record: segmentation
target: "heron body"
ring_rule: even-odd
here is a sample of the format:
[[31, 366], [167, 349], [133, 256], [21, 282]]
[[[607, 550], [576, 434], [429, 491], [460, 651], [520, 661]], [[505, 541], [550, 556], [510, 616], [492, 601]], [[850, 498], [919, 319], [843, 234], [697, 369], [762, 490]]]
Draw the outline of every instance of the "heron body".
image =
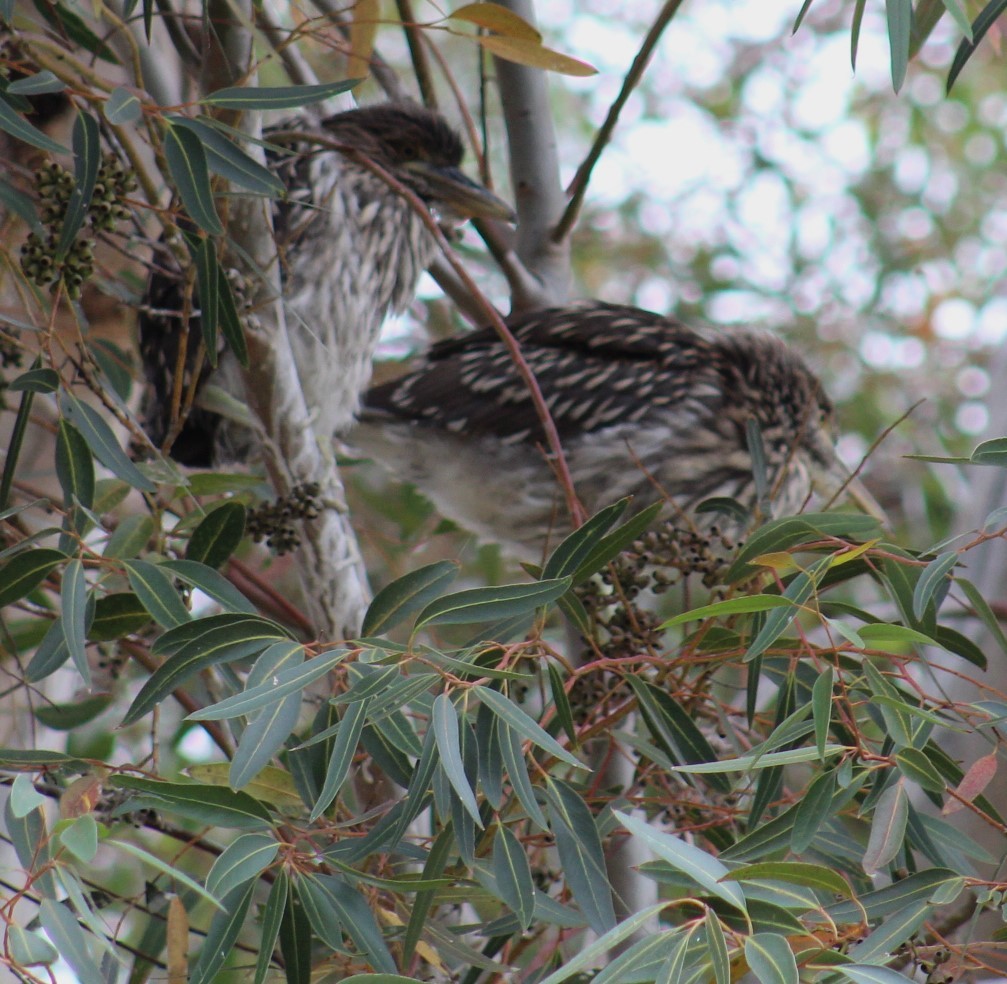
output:
[[[849, 480], [832, 444], [832, 406], [815, 376], [793, 350], [772, 335], [750, 331], [696, 331], [673, 319], [634, 308], [593, 301], [539, 311], [511, 320], [508, 325], [537, 380], [557, 428], [577, 495], [589, 514], [629, 494], [636, 508], [667, 499], [672, 520], [691, 531], [726, 530], [723, 515], [694, 512], [703, 499], [731, 497], [753, 512], [760, 505], [774, 516], [800, 511], [815, 487], [830, 495]], [[543, 432], [526, 387], [495, 331], [486, 329], [433, 346], [417, 370], [369, 391], [353, 439], [370, 455], [425, 493], [442, 513], [478, 535], [527, 560], [570, 531], [563, 498], [550, 463]], [[753, 420], [764, 449], [768, 503], [758, 504], [751, 446]]]
[[[416, 106], [390, 104], [349, 111], [329, 118], [299, 141], [297, 131], [281, 133], [288, 153], [276, 153], [270, 162], [289, 191], [273, 208], [289, 337], [301, 384], [317, 436], [324, 440], [349, 426], [370, 376], [372, 354], [386, 315], [403, 310], [412, 299], [418, 277], [431, 260], [436, 246], [420, 214], [363, 160], [373, 162], [420, 197], [445, 222], [476, 215], [505, 218], [511, 214], [506, 204], [461, 174], [463, 146], [455, 131], [437, 114]], [[152, 276], [147, 293], [153, 313], [140, 317], [140, 342], [150, 391], [145, 414], [148, 434], [160, 446], [169, 433], [171, 391], [180, 338], [180, 278], [159, 270]], [[170, 452], [185, 464], [202, 465], [247, 457], [253, 439], [248, 429], [208, 410], [199, 399]], [[199, 335], [198, 318], [190, 319], [187, 373], [200, 372], [223, 393], [241, 400], [240, 368], [230, 351], [222, 352], [213, 377], [195, 361]]]

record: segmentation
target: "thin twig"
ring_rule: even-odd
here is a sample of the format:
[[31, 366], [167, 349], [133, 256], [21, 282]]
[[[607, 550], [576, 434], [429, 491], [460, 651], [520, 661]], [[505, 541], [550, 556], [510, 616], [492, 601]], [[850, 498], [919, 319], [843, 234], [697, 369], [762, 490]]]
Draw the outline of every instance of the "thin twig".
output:
[[630, 96], [641, 80], [661, 35], [681, 5], [682, 0], [668, 0], [647, 33], [622, 85], [621, 90], [609, 109], [607, 116], [597, 133], [592, 147], [578, 169], [567, 191], [569, 200], [562, 216], [552, 231], [551, 238], [554, 243], [560, 243], [568, 236], [579, 214], [594, 167], [611, 138], [623, 109]]
[[422, 101], [428, 107], [436, 109], [438, 104], [424, 37], [417, 24], [412, 8], [411, 0], [396, 0], [396, 6], [409, 49], [414, 75], [418, 84]]

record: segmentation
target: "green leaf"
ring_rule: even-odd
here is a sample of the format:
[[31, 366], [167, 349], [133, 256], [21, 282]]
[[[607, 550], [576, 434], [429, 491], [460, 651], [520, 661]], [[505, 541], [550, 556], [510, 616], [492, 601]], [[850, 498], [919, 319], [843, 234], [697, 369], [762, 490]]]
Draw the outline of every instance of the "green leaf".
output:
[[161, 625], [169, 629], [191, 622], [191, 616], [175, 588], [170, 577], [158, 567], [146, 561], [132, 560], [124, 562], [128, 580], [135, 594], [152, 617]]
[[94, 408], [78, 400], [71, 394], [65, 391], [60, 396], [60, 411], [80, 432], [94, 456], [117, 477], [139, 491], [151, 493], [156, 492], [156, 485], [148, 479], [142, 473], [123, 451], [110, 427]]
[[867, 965], [854, 965], [844, 964], [834, 969], [843, 975], [855, 984], [905, 984], [913, 979], [881, 966]]
[[905, 79], [909, 56], [913, 12], [911, 0], [886, 0], [886, 5], [891, 61], [891, 72], [894, 91], [898, 93]]
[[60, 551], [48, 548], [38, 548], [25, 551], [17, 555], [0, 570], [0, 608], [10, 605], [30, 593], [44, 580], [57, 564], [67, 560], [67, 556]]
[[49, 70], [43, 70], [38, 72], [12, 81], [6, 88], [7, 93], [27, 96], [32, 95], [60, 92], [64, 91], [66, 87], [64, 83]]
[[747, 911], [747, 903], [744, 895], [737, 886], [722, 880], [730, 875], [730, 870], [718, 860], [697, 847], [669, 834], [658, 831], [641, 819], [613, 810], [613, 815], [631, 833], [645, 842], [657, 856], [688, 877], [706, 891], [744, 913]]
[[756, 933], [746, 938], [744, 946], [746, 959], [749, 967], [761, 984], [798, 984], [799, 976], [795, 957], [786, 938], [773, 933]]
[[[636, 696], [645, 724], [658, 745], [674, 764], [686, 763], [691, 764], [717, 762], [716, 753], [688, 713], [671, 697], [661, 689], [630, 674], [627, 679]], [[710, 781], [710, 785], [724, 794], [730, 791], [730, 782], [718, 776]]]
[[[238, 312], [230, 282], [222, 267], [218, 264], [218, 285], [217, 289], [219, 310], [220, 328], [226, 343], [242, 367], [249, 367], [249, 357], [242, 319]], [[229, 481], [233, 487], [235, 476], [228, 476]]]
[[106, 978], [99, 967], [88, 947], [85, 935], [71, 909], [51, 899], [43, 899], [39, 909], [39, 918], [47, 935], [57, 948], [61, 957], [76, 975], [78, 984], [105, 984]]
[[960, 0], [943, 0], [943, 5], [951, 15], [957, 25], [964, 35], [967, 41], [972, 42], [974, 41], [972, 26], [969, 21], [967, 13], [963, 5]]
[[362, 623], [361, 634], [365, 637], [383, 634], [438, 597], [456, 577], [459, 569], [457, 564], [445, 560], [416, 569], [393, 581], [377, 592], [369, 607]]
[[73, 856], [83, 863], [88, 864], [93, 860], [98, 848], [98, 825], [93, 815], [88, 813], [73, 819], [68, 826], [59, 831], [59, 840]]
[[571, 704], [558, 669], [550, 660], [546, 665], [550, 683], [550, 693], [552, 697], [552, 704], [556, 711], [557, 719], [571, 743], [576, 747], [578, 740]]
[[948, 574], [957, 565], [958, 557], [956, 551], [949, 551], [941, 554], [928, 564], [921, 574], [915, 586], [913, 597], [913, 612], [917, 620], [922, 620], [935, 593], [945, 580]]
[[152, 517], [144, 514], [132, 514], [122, 518], [107, 541], [102, 556], [107, 559], [134, 559], [144, 550], [154, 534], [155, 528]]
[[41, 704], [35, 707], [33, 712], [37, 720], [47, 727], [60, 731], [71, 731], [95, 719], [108, 708], [115, 698], [109, 694], [96, 694], [74, 703], [62, 704]]
[[345, 947], [339, 929], [340, 925], [360, 951], [379, 972], [394, 973], [395, 964], [369, 906], [360, 894], [343, 879], [336, 876], [320, 874], [301, 876], [296, 881], [297, 891], [315, 931], [321, 939], [338, 951]]
[[520, 737], [533, 743], [547, 753], [577, 768], [584, 769], [589, 768], [563, 747], [524, 711], [502, 694], [489, 688], [477, 685], [468, 691], [478, 696], [481, 702], [488, 706], [490, 710], [508, 725]]
[[431, 724], [440, 758], [440, 765], [463, 806], [479, 827], [483, 827], [477, 803], [465, 772], [460, 743], [458, 715], [451, 700], [446, 694], [440, 694], [433, 702]]
[[7, 929], [9, 940], [11, 955], [15, 964], [25, 967], [48, 965], [56, 962], [60, 956], [59, 952], [49, 941], [46, 937], [36, 932], [30, 932], [15, 924], [10, 924]]
[[704, 918], [704, 922], [714, 975], [715, 984], [731, 984], [731, 973], [729, 956], [725, 937], [719, 917], [713, 910], [708, 909]]
[[273, 634], [247, 626], [225, 626], [207, 632], [188, 643], [167, 659], [145, 682], [124, 717], [121, 726], [126, 726], [138, 720], [149, 712], [162, 700], [197, 672], [218, 663], [245, 658], [261, 651], [276, 638]]
[[234, 500], [228, 500], [213, 509], [204, 518], [193, 531], [186, 549], [186, 559], [204, 564], [213, 568], [220, 568], [230, 557], [238, 547], [244, 535], [246, 520], [246, 510], [243, 504]]
[[16, 776], [12, 784], [10, 795], [10, 810], [16, 818], [21, 819], [27, 816], [32, 810], [42, 807], [46, 802], [46, 798], [36, 791], [31, 780], [27, 775], [22, 773]]
[[279, 852], [279, 843], [271, 834], [249, 832], [238, 836], [215, 860], [206, 878], [206, 891], [219, 899], [223, 899], [233, 890], [258, 875], [273, 862]]
[[302, 690], [310, 683], [319, 678], [346, 659], [351, 651], [344, 649], [336, 649], [319, 655], [298, 665], [288, 667], [277, 674], [271, 680], [191, 714], [188, 720], [221, 720], [249, 714], [281, 698]]
[[743, 614], [766, 611], [779, 608], [795, 609], [795, 603], [790, 598], [778, 595], [750, 595], [713, 603], [675, 616], [665, 621], [660, 627], [664, 629], [688, 622], [724, 615]]
[[217, 336], [219, 321], [219, 292], [220, 280], [218, 272], [218, 263], [213, 239], [208, 236], [187, 236], [186, 241], [197, 275], [197, 293], [199, 301], [200, 315], [199, 322], [207, 359], [211, 367], [216, 368], [218, 356]]
[[502, 719], [497, 718], [495, 722], [500, 741], [500, 751], [516, 797], [531, 820], [543, 830], [547, 829], [547, 821], [537, 801], [524, 758], [521, 740], [518, 734], [506, 725]]
[[285, 185], [275, 174], [242, 151], [235, 143], [214, 127], [212, 120], [174, 116], [170, 118], [173, 125], [189, 129], [197, 135], [205, 152], [209, 168], [232, 183], [254, 193], [278, 198], [286, 193]]
[[797, 806], [791, 836], [791, 848], [797, 854], [801, 854], [809, 847], [821, 827], [829, 816], [836, 788], [836, 774], [834, 769], [815, 777]]
[[[602, 959], [626, 939], [641, 932], [643, 928], [654, 921], [656, 916], [666, 907], [667, 903], [662, 902], [650, 906], [628, 917], [568, 959], [564, 959], [562, 967], [540, 981], [540, 984], [561, 984], [577, 975], [579, 980], [583, 980], [585, 976], [579, 976], [587, 969], [595, 967]], [[672, 979], [677, 984], [679, 977]]]
[[595, 573], [612, 560], [650, 528], [664, 507], [663, 501], [653, 504], [634, 516], [599, 540], [580, 565], [573, 576], [573, 584], [579, 584]]
[[606, 871], [604, 854], [598, 830], [590, 811], [579, 795], [568, 785], [558, 780], [547, 780], [546, 791], [550, 806], [551, 824], [566, 884], [592, 930], [600, 934], [609, 932], [616, 924], [611, 888]]
[[167, 655], [178, 652], [182, 648], [206, 633], [225, 627], [230, 627], [239, 630], [253, 629], [268, 637], [279, 640], [290, 639], [290, 634], [279, 624], [261, 616], [242, 613], [223, 613], [192, 620], [168, 630], [153, 642], [151, 649], [152, 655]]
[[999, 621], [984, 598], [972, 582], [964, 578], [958, 577], [955, 584], [964, 592], [969, 602], [976, 611], [977, 616], [988, 631], [1003, 653], [1007, 655], [1007, 637], [1000, 626]]
[[90, 688], [91, 682], [90, 668], [86, 654], [87, 584], [82, 563], [79, 559], [73, 559], [67, 565], [64, 571], [61, 594], [62, 611], [60, 620], [63, 627], [65, 644], [86, 686]]
[[[814, 748], [795, 748], [777, 752], [751, 754], [731, 759], [698, 764], [674, 766], [674, 771], [683, 773], [708, 774], [755, 770], [814, 761], [820, 758], [818, 750]], [[847, 746], [835, 744], [827, 744], [823, 753], [827, 757], [851, 751]]]
[[[971, 41], [967, 38], [962, 41], [957, 50], [950, 69], [945, 89], [949, 93], [954, 83], [978, 45], [988, 31], [1007, 7], [1007, 0], [992, 0], [983, 9], [972, 23], [972, 34]], [[977, 453], [989, 442], [985, 442], [978, 447], [972, 457], [975, 462]]]
[[260, 802], [246, 793], [233, 791], [224, 787], [192, 782], [169, 782], [119, 774], [108, 781], [112, 786], [136, 792], [142, 801], [156, 803], [158, 809], [170, 811], [208, 826], [218, 826], [237, 829], [257, 829], [271, 825], [271, 815]]
[[110, 94], [103, 108], [104, 115], [110, 124], [117, 126], [137, 122], [142, 116], [142, 105], [138, 97], [135, 93], [121, 86], [114, 89]]
[[277, 873], [264, 906], [261, 921], [261, 937], [259, 941], [259, 951], [253, 984], [264, 984], [280, 930], [289, 895], [289, 877], [282, 868]]
[[43, 2], [36, 0], [33, 5], [46, 21], [56, 29], [56, 34], [61, 37], [67, 36], [76, 44], [97, 57], [114, 65], [120, 64], [114, 53], [87, 25], [79, 14], [58, 2]]
[[74, 154], [74, 186], [71, 192], [63, 219], [57, 250], [58, 256], [65, 256], [83, 225], [93, 194], [101, 161], [100, 132], [97, 121], [89, 114], [78, 110], [73, 130], [72, 139]]
[[321, 791], [312, 809], [309, 820], [313, 822], [325, 812], [338, 794], [348, 775], [370, 707], [370, 698], [350, 704], [339, 723]]
[[531, 924], [534, 904], [534, 883], [531, 867], [522, 844], [507, 826], [498, 823], [493, 846], [493, 871], [502, 901], [514, 912], [523, 930], [527, 930]]
[[885, 790], [876, 802], [867, 849], [863, 859], [863, 869], [869, 875], [873, 875], [890, 862], [898, 853], [904, 842], [909, 810], [908, 798], [905, 792], [903, 779], [899, 779]]
[[593, 552], [599, 539], [625, 511], [630, 501], [630, 497], [626, 497], [600, 511], [567, 536], [551, 554], [542, 571], [542, 578], [549, 579], [575, 574]]
[[918, 644], [935, 646], [939, 645], [935, 639], [928, 635], [915, 629], [897, 624], [880, 622], [863, 625], [858, 632], [871, 649], [879, 649], [889, 645], [914, 645]]
[[199, 139], [193, 131], [169, 124], [165, 136], [164, 148], [169, 171], [188, 214], [199, 227], [211, 235], [222, 235], [224, 230], [214, 205], [205, 152]]
[[833, 691], [833, 671], [831, 666], [827, 666], [815, 682], [812, 689], [812, 707], [815, 730], [816, 746], [820, 757], [824, 762], [824, 752], [831, 723]]
[[111, 641], [138, 631], [150, 623], [150, 616], [135, 594], [128, 592], [116, 592], [96, 600], [94, 617], [88, 630], [88, 638], [92, 641]]
[[416, 629], [428, 624], [465, 624], [497, 620], [532, 611], [555, 601], [570, 587], [571, 579], [567, 577], [560, 579], [471, 589], [444, 596], [427, 605], [421, 612], [415, 623]]
[[203, 947], [189, 977], [188, 984], [210, 984], [215, 978], [233, 949], [245, 921], [255, 889], [255, 882], [244, 888], [237, 888], [221, 902], [222, 911], [216, 912], [211, 920]]
[[830, 513], [805, 513], [798, 517], [788, 517], [767, 522], [748, 538], [724, 577], [724, 583], [733, 583], [752, 576], [757, 570], [750, 562], [763, 554], [788, 550], [793, 547], [825, 538], [835, 538], [862, 541], [877, 537], [880, 532], [878, 520], [858, 513]]
[[[42, 227], [33, 202], [29, 197], [11, 185], [7, 181], [0, 179], [0, 204], [9, 211], [14, 213], [28, 226], [31, 231], [42, 233]], [[52, 370], [43, 370], [47, 372]], [[9, 387], [13, 389], [13, 385]]]
[[731, 870], [728, 879], [741, 882], [758, 881], [779, 881], [813, 888], [820, 891], [851, 897], [852, 893], [849, 885], [836, 871], [821, 865], [798, 862], [774, 861], [747, 865]]
[[68, 507], [72, 505], [75, 499], [86, 508], [90, 508], [93, 501], [95, 485], [94, 465], [91, 453], [86, 442], [78, 430], [65, 419], [61, 418], [58, 425], [56, 442], [55, 461], [56, 471], [64, 496], [64, 502]]
[[159, 569], [169, 571], [180, 579], [197, 588], [230, 612], [254, 614], [256, 610], [254, 605], [227, 579], [210, 566], [191, 560], [168, 560], [158, 565]]
[[[242, 733], [229, 769], [229, 781], [232, 788], [241, 789], [257, 777], [277, 752], [282, 748], [296, 726], [300, 714], [301, 698], [298, 693], [276, 699], [256, 714], [248, 723]], [[296, 652], [299, 660], [301, 647], [293, 643], [280, 643], [263, 653], [258, 663], [274, 649]]]
[[764, 621], [763, 626], [749, 646], [743, 661], [748, 662], [764, 654], [795, 619], [806, 602], [815, 593], [818, 583], [827, 571], [829, 558], [824, 558], [807, 571], [798, 572], [784, 592], [783, 597], [793, 603], [791, 608], [774, 610]]
[[894, 755], [894, 760], [896, 765], [905, 777], [915, 782], [923, 788], [938, 793], [943, 793], [946, 786], [944, 779], [934, 765], [923, 751], [910, 747], [904, 747]]
[[296, 108], [322, 101], [340, 93], [348, 91], [360, 83], [360, 78], [320, 84], [277, 87], [229, 87], [218, 90], [204, 97], [200, 102], [204, 104], [225, 108], [243, 110], [270, 110]]
[[66, 147], [42, 133], [16, 113], [4, 99], [0, 98], [0, 129], [21, 141], [42, 150], [52, 153], [63, 155], [69, 152]]
[[30, 369], [19, 375], [7, 385], [7, 389], [14, 392], [27, 391], [38, 393], [50, 393], [58, 389], [60, 378], [54, 370], [47, 368]]

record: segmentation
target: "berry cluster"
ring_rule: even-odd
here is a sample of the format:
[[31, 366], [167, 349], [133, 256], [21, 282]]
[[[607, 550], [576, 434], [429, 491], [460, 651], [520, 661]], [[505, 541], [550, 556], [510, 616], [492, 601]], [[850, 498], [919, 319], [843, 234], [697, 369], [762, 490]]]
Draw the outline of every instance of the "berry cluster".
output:
[[[92, 237], [78, 235], [65, 252], [61, 253], [59, 246], [65, 215], [75, 187], [75, 180], [70, 172], [56, 162], [47, 162], [36, 172], [36, 187], [40, 200], [40, 218], [45, 228], [42, 233], [32, 232], [21, 248], [21, 267], [30, 280], [41, 287], [63, 281], [69, 298], [80, 297], [81, 285], [93, 272], [94, 242]], [[121, 201], [136, 188], [135, 176], [124, 167], [114, 154], [109, 153], [104, 156], [88, 207], [87, 218], [94, 231], [112, 231], [117, 222], [129, 216], [129, 211]]]
[[256, 542], [266, 539], [267, 546], [277, 554], [282, 555], [296, 548], [300, 543], [300, 536], [294, 524], [295, 520], [310, 520], [318, 517], [321, 507], [319, 497], [320, 487], [316, 481], [295, 485], [289, 495], [251, 509], [248, 514], [246, 529]]

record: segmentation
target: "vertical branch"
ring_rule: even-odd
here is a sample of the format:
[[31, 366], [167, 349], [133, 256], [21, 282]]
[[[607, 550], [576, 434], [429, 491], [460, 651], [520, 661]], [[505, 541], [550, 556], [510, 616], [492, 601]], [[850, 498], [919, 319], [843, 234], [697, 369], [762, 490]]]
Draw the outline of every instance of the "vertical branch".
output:
[[[241, 194], [230, 201], [228, 230], [233, 249], [232, 259], [248, 276], [254, 313], [246, 319], [245, 332], [250, 364], [241, 372], [246, 401], [258, 425], [263, 461], [277, 495], [288, 495], [296, 484], [317, 482], [325, 507], [317, 519], [304, 523], [304, 539], [295, 556], [307, 610], [317, 633], [326, 638], [344, 638], [358, 633], [369, 598], [369, 588], [357, 541], [349, 522], [343, 486], [332, 455], [323, 452], [315, 436], [288, 337], [281, 294], [280, 272], [273, 234], [271, 204], [264, 198]], [[234, 19], [227, 0], [210, 0], [207, 12], [208, 56], [203, 75], [204, 91], [235, 81], [247, 75], [251, 53], [251, 31]], [[248, 112], [238, 123], [251, 139], [245, 151], [263, 161], [260, 114]], [[251, 24], [252, 0], [240, 0], [244, 24]]]
[[[571, 287], [570, 251], [568, 241], [553, 241], [552, 230], [565, 208], [565, 196], [560, 183], [557, 143], [549, 102], [546, 76], [543, 71], [496, 58], [495, 63], [509, 144], [512, 181], [519, 220], [517, 254], [524, 266], [534, 275], [538, 288], [536, 295], [527, 299], [527, 306], [558, 304], [568, 300]], [[500, 0], [503, 5], [530, 23], [536, 22], [532, 0]]]

